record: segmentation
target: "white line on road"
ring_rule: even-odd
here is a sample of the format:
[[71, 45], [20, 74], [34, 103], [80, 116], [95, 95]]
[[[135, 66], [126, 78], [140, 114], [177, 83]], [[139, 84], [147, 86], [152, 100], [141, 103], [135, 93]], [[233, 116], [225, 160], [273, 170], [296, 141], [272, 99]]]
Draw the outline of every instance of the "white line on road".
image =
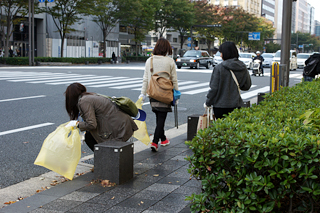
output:
[[31, 99], [36, 98], [46, 97], [46, 95], [40, 95], [38, 96], [33, 96], [25, 97], [10, 99], [6, 99], [0, 100], [0, 102], [14, 101], [17, 100]]
[[266, 86], [249, 92], [247, 92], [243, 94], [241, 94], [242, 99], [247, 99], [252, 97], [257, 96], [258, 93], [262, 93], [265, 92], [270, 91], [270, 86]]
[[3, 135], [5, 135], [18, 132], [24, 131], [32, 129], [34, 129], [47, 126], [55, 124], [53, 123], [42, 123], [44, 124], [40, 124], [26, 127], [16, 129], [12, 130], [4, 131], [5, 132], [0, 132], [0, 136]]

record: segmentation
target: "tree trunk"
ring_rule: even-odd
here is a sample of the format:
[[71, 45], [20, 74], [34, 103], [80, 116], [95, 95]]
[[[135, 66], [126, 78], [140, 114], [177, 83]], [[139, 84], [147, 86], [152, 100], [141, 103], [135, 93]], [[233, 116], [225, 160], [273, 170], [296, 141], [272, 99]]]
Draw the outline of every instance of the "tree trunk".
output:
[[6, 36], [5, 47], [5, 57], [8, 57], [9, 53], [9, 41], [10, 37], [11, 25], [11, 21], [10, 16], [7, 16], [7, 29], [6, 33], [7, 31], [5, 38]]
[[211, 43], [213, 43], [209, 40], [207, 40], [208, 52], [210, 56], [211, 54], [211, 49], [210, 51], [211, 47]]
[[106, 58], [106, 47], [107, 49], [106, 43], [107, 45], [106, 38], [106, 32], [107, 31], [103, 30], [103, 38], [104, 46], [103, 57]]
[[65, 36], [63, 33], [62, 37], [61, 46], [61, 58], [63, 58], [63, 57], [64, 53], [63, 55], [64, 51], [63, 53], [64, 45], [64, 40]]

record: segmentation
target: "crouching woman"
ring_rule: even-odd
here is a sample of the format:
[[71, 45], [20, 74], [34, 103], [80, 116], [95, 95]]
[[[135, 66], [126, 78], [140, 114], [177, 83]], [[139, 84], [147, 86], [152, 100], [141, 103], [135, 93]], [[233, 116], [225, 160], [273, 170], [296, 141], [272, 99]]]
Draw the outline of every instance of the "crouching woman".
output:
[[79, 83], [73, 83], [66, 88], [65, 95], [65, 104], [66, 110], [71, 120], [77, 120], [79, 115], [84, 119], [81, 121], [77, 122], [77, 127], [82, 131], [86, 131], [85, 137], [85, 141], [89, 148], [94, 152], [94, 146], [95, 144], [107, 141], [114, 140], [126, 142], [138, 128], [132, 118], [127, 114], [123, 112], [108, 98], [92, 93], [87, 92], [86, 87]]

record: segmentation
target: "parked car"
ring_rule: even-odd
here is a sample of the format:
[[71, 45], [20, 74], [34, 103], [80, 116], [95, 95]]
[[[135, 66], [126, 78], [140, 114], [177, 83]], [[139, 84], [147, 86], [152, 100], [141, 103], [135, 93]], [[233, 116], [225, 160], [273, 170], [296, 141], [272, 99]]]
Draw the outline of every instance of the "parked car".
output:
[[297, 67], [299, 68], [303, 68], [305, 66], [305, 62], [310, 56], [311, 55], [313, 54], [311, 53], [298, 53], [297, 56]]
[[201, 65], [202, 66], [206, 67], [208, 70], [213, 64], [213, 57], [211, 57], [207, 51], [199, 50], [188, 50], [183, 56], [176, 59], [176, 64], [178, 69], [182, 68], [180, 67], [186, 67], [195, 68], [199, 69]]
[[262, 64], [263, 67], [271, 67], [272, 65], [272, 61], [275, 54], [273, 53], [263, 53], [262, 56], [264, 59], [263, 63]]
[[[290, 70], [296, 70], [297, 68], [297, 54], [295, 50], [290, 50], [290, 58], [289, 56], [290, 62]], [[275, 53], [275, 57], [274, 55], [272, 62], [276, 62], [280, 63], [281, 54], [281, 50], [279, 50]]]
[[239, 53], [239, 60], [245, 63], [247, 67], [247, 69], [252, 69], [253, 65], [253, 59], [256, 55], [253, 53]]
[[221, 57], [221, 54], [218, 50], [217, 52], [214, 56], [214, 57], [213, 61], [214, 59], [213, 66], [215, 66], [219, 64], [223, 61]]

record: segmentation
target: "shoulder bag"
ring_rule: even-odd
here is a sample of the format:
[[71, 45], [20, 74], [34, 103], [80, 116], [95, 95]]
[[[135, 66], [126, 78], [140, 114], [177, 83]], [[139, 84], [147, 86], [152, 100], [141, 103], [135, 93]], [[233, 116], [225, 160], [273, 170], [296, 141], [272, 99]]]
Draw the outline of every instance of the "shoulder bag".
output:
[[171, 80], [164, 77], [159, 76], [158, 74], [161, 73], [166, 73], [171, 77], [169, 73], [165, 71], [161, 71], [153, 74], [153, 57], [151, 57], [150, 66], [151, 78], [148, 84], [147, 93], [150, 97], [158, 101], [162, 102], [166, 104], [170, 104], [173, 100], [173, 84]]
[[230, 70], [232, 76], [237, 86], [239, 92], [240, 98], [241, 96], [240, 87], [236, 77], [232, 70]]
[[130, 98], [122, 96], [120, 97], [110, 97], [105, 95], [99, 94], [97, 95], [105, 97], [109, 99], [119, 107], [120, 109], [121, 110], [132, 117], [136, 117], [138, 113], [138, 109], [136, 105]]

